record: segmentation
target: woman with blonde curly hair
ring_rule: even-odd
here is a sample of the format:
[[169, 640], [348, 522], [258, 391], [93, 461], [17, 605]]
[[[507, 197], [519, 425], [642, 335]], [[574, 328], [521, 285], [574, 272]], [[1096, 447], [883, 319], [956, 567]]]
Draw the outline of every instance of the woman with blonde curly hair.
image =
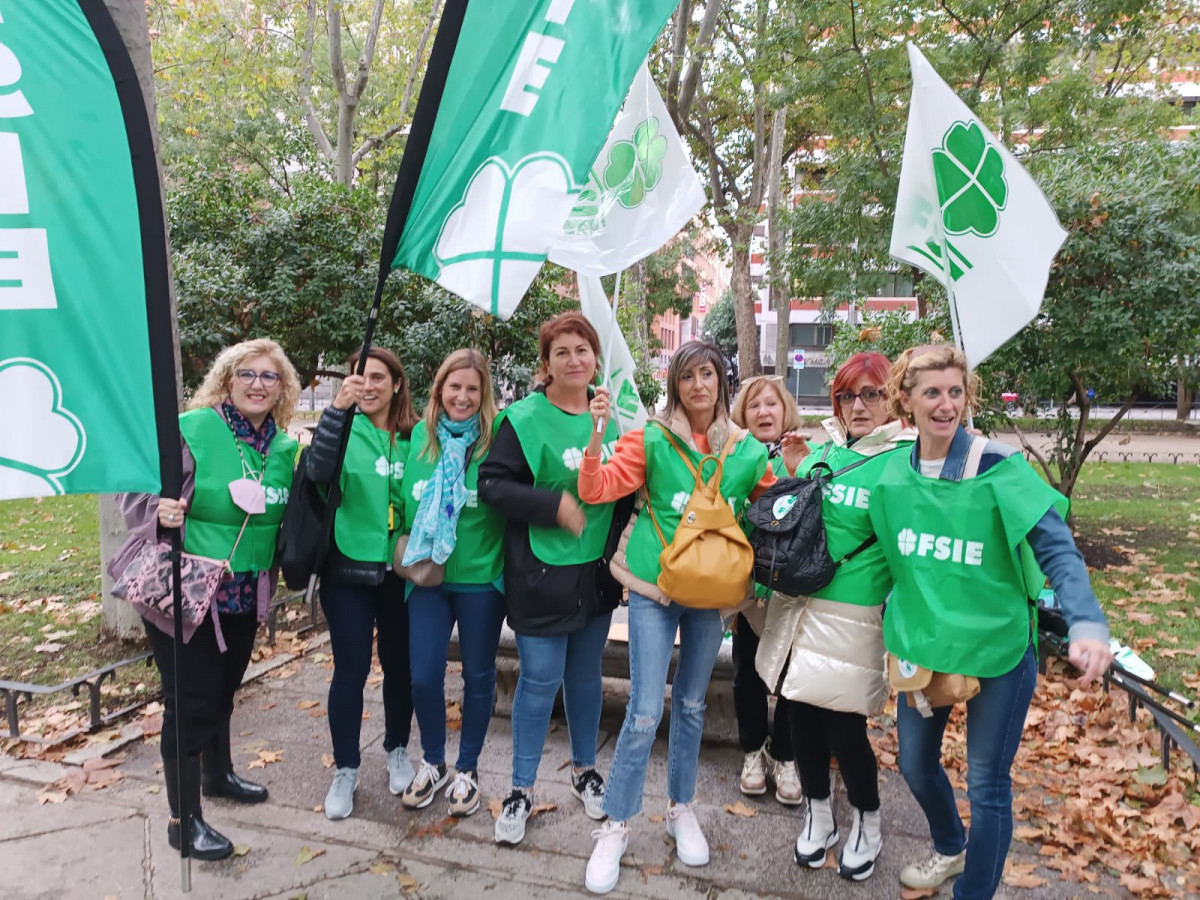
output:
[[232, 573], [219, 587], [211, 613], [180, 648], [187, 677], [181, 695], [188, 726], [187, 747], [176, 746], [175, 667], [172, 619], [143, 612], [145, 626], [162, 679], [165, 711], [161, 747], [171, 819], [168, 826], [168, 842], [177, 849], [180, 843], [178, 774], [190, 796], [192, 855], [201, 860], [224, 859], [233, 853], [233, 844], [202, 819], [199, 792], [243, 803], [265, 802], [267, 789], [239, 778], [232, 770], [230, 724], [235, 694], [249, 662], [258, 622], [265, 621], [278, 576], [274, 563], [276, 539], [291, 486], [298, 443], [285, 430], [301, 390], [297, 373], [277, 342], [258, 338], [226, 348], [217, 357], [180, 420], [184, 482], [179, 500], [144, 494], [122, 495], [121, 504], [131, 536], [108, 568], [117, 579], [146, 542], [164, 541], [168, 529], [182, 529], [183, 551], [212, 559], [229, 559]]

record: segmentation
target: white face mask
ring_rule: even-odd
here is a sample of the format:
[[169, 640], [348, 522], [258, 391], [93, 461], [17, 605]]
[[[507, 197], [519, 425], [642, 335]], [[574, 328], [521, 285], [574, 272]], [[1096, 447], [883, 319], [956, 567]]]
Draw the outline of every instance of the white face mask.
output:
[[230, 496], [234, 504], [248, 514], [263, 514], [266, 509], [266, 490], [258, 480], [246, 476], [229, 483]]

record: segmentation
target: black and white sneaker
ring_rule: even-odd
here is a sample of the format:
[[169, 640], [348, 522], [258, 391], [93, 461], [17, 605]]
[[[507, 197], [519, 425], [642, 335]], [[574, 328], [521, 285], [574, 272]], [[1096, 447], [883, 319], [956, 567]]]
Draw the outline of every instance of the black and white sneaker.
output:
[[433, 800], [435, 793], [449, 781], [449, 774], [445, 764], [435, 765], [423, 760], [415, 777], [401, 796], [401, 801], [404, 807], [410, 809], [418, 809], [427, 807]]
[[581, 800], [586, 815], [593, 820], [602, 821], [607, 818], [601, 807], [604, 794], [604, 780], [595, 769], [589, 768], [581, 773], [572, 775], [572, 792]]
[[525, 835], [526, 823], [531, 813], [533, 804], [532, 793], [513, 787], [512, 793], [504, 800], [501, 811], [495, 822], [495, 843], [500, 844], [515, 845], [520, 843]]

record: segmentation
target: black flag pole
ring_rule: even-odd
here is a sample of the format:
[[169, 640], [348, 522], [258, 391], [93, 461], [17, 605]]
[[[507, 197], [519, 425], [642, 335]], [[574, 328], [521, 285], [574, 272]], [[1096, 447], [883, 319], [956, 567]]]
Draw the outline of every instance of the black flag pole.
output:
[[[140, 80], [122, 37], [102, 0], [78, 0], [79, 6], [92, 29], [107, 62], [121, 106], [129, 146], [140, 225], [149, 345], [148, 349], [154, 401], [162, 498], [179, 499], [183, 483], [181, 440], [178, 425], [179, 401], [170, 291], [168, 249], [162, 188], [153, 132]], [[186, 756], [188, 732], [181, 692], [185, 679], [181, 577], [182, 539], [180, 529], [170, 529], [173, 595], [175, 698], [175, 723], [177, 751]], [[180, 824], [181, 884], [183, 892], [191, 891], [191, 819], [186, 766], [176, 765], [178, 809]]]

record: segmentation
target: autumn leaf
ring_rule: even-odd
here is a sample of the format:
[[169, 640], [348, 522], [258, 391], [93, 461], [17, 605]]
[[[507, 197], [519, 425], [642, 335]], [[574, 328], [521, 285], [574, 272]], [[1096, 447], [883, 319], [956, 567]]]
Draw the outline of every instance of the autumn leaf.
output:
[[298, 703], [296, 707], [297, 711], [304, 711], [316, 708], [320, 706], [320, 701], [316, 700], [306, 700]]
[[250, 851], [250, 845], [235, 845], [232, 855], [235, 858], [246, 856]]
[[489, 802], [487, 807], [492, 816], [493, 820], [497, 820], [503, 808], [503, 801], [499, 798], [492, 798]]
[[265, 768], [266, 765], [281, 762], [283, 757], [283, 750], [259, 750], [256, 759], [248, 763], [248, 768]]
[[327, 769], [333, 767], [335, 760], [334, 756], [329, 753], [322, 753], [321, 760], [322, 766]]
[[1006, 868], [1002, 879], [1003, 883], [1012, 887], [1027, 888], [1034, 888], [1043, 887], [1048, 884], [1047, 880], [1035, 874], [1036, 864], [1022, 864], [1010, 863]]
[[735, 816], [749, 818], [755, 817], [758, 813], [758, 809], [745, 805], [743, 801], [739, 800], [733, 805], [726, 804], [723, 808], [726, 812]]
[[396, 876], [401, 889], [406, 892], [415, 892], [420, 886], [420, 882], [407, 873], [403, 872], [398, 872]]
[[301, 848], [296, 861], [297, 866], [303, 865], [324, 854], [327, 850], [320, 848], [314, 850], [306, 845]]
[[369, 870], [372, 874], [381, 875], [390, 875], [396, 871], [395, 865], [392, 861], [385, 859], [378, 859], [371, 864]]
[[557, 803], [540, 803], [542, 804], [537, 804], [532, 807], [530, 815], [531, 818], [545, 812], [551, 812], [558, 809]]
[[922, 900], [936, 895], [937, 889], [924, 889], [902, 888], [900, 892], [900, 900]]

